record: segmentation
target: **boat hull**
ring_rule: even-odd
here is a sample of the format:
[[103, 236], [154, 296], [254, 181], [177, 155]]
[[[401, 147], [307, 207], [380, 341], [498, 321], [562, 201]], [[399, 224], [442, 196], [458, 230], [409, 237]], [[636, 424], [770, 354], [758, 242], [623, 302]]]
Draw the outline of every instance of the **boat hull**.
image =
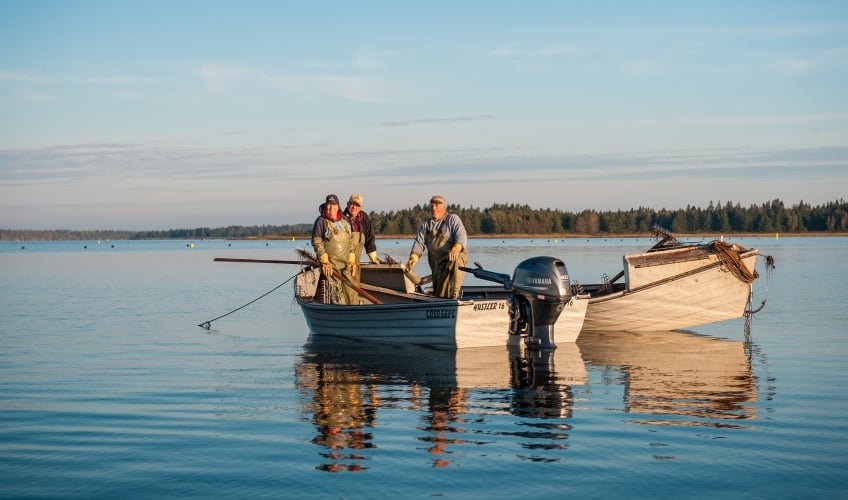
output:
[[[685, 329], [700, 325], [743, 317], [751, 292], [751, 284], [740, 279], [714, 256], [707, 256], [700, 259], [674, 264], [663, 264], [664, 277], [656, 276], [654, 281], [622, 291], [590, 298], [582, 332], [620, 331], [639, 332], [663, 331]], [[741, 261], [752, 273], [759, 253], [755, 249], [740, 256]]]
[[505, 346], [509, 341], [509, 304], [507, 299], [493, 299], [473, 301], [452, 300], [371, 305], [345, 306], [312, 302], [297, 298], [311, 333], [318, 335], [327, 335], [351, 338], [424, 345], [437, 348], [450, 349], [470, 347]]
[[590, 301], [589, 296], [574, 296], [566, 305], [554, 325], [554, 339], [557, 344], [570, 343], [574, 343], [578, 338], [584, 325]]

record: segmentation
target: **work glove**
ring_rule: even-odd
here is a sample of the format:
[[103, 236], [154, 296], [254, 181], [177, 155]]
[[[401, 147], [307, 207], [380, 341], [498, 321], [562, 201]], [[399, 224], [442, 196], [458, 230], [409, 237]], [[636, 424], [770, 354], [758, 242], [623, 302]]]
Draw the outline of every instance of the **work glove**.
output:
[[459, 255], [462, 250], [462, 245], [458, 243], [455, 243], [451, 249], [449, 253], [449, 260], [452, 262], [456, 261], [459, 256]]
[[410, 254], [409, 259], [406, 265], [406, 271], [412, 271], [412, 270], [419, 259], [419, 256], [415, 254]]
[[319, 256], [319, 261], [321, 265], [322, 271], [325, 276], [330, 277], [332, 276], [333, 268], [332, 264], [330, 263], [328, 254], [325, 253]]
[[377, 253], [378, 252], [375, 251], [367, 253], [367, 255], [371, 262], [375, 264], [379, 264], [380, 262], [379, 258], [377, 257]]
[[347, 269], [351, 276], [355, 276], [356, 272], [357, 263], [355, 254], [351, 253], [348, 257], [348, 264]]

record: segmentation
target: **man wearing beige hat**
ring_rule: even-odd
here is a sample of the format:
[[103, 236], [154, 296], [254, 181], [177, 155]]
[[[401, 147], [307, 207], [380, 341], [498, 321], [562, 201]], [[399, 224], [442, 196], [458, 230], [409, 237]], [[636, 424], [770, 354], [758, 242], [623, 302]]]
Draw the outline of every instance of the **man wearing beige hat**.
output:
[[448, 213], [445, 199], [439, 195], [435, 195], [430, 199], [429, 206], [432, 218], [423, 223], [415, 238], [406, 268], [407, 272], [411, 272], [426, 248], [428, 252], [428, 260], [432, 273], [434, 295], [447, 298], [459, 298], [464, 276], [464, 272], [459, 268], [467, 264], [467, 233], [461, 220], [457, 215]]
[[[359, 264], [363, 249], [364, 249], [370, 261], [375, 264], [379, 263], [376, 246], [374, 233], [372, 224], [366, 212], [362, 210], [363, 202], [363, 197], [359, 194], [352, 194], [349, 199], [344, 214], [350, 223], [354, 248], [355, 261]], [[360, 285], [361, 268], [357, 266], [354, 278], [354, 284]]]

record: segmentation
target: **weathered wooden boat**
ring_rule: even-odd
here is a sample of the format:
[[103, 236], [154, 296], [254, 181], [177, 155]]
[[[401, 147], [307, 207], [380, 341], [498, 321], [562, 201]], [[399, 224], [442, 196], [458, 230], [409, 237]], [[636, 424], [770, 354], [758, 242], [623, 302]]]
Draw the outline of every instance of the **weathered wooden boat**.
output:
[[513, 277], [480, 269], [475, 271], [501, 286], [465, 286], [459, 299], [437, 298], [411, 282], [400, 264], [362, 264], [361, 295], [370, 299], [354, 306], [333, 304], [328, 298], [327, 289], [319, 268], [307, 267], [297, 276], [294, 284], [295, 296], [311, 332], [315, 335], [326, 335], [389, 342], [417, 344], [446, 349], [510, 345], [523, 339], [529, 347], [555, 348], [554, 333], [558, 342], [574, 342], [579, 334], [588, 305], [588, 296], [573, 293], [564, 262], [551, 257], [535, 257], [524, 261], [516, 268]]
[[[758, 249], [747, 249], [737, 244], [716, 240], [706, 243], [682, 243], [666, 232], [661, 232], [663, 239], [646, 252], [623, 256], [624, 269], [611, 279], [605, 279], [602, 283], [589, 285], [574, 283], [577, 292], [590, 295], [588, 309], [581, 332], [623, 331], [640, 332], [678, 330], [741, 317], [750, 310], [753, 293], [753, 283], [758, 277], [755, 267], [759, 254]], [[770, 256], [766, 265], [773, 266]], [[623, 277], [623, 283], [616, 282]]]

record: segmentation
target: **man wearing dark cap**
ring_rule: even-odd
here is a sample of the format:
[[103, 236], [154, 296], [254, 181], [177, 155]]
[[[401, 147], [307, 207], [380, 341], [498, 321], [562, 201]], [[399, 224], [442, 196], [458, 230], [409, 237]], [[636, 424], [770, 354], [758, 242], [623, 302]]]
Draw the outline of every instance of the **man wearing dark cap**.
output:
[[354, 254], [354, 247], [351, 228], [349, 222], [342, 215], [339, 205], [338, 197], [334, 194], [329, 194], [326, 198], [322, 213], [314, 222], [311, 242], [322, 267], [322, 271], [328, 282], [332, 291], [329, 298], [331, 303], [352, 305], [359, 304], [358, 293], [332, 274], [334, 270], [350, 279], [354, 277], [357, 266]]
[[448, 213], [445, 199], [439, 195], [435, 195], [430, 199], [429, 206], [432, 218], [423, 223], [415, 238], [406, 268], [407, 272], [411, 272], [426, 248], [428, 253], [428, 260], [432, 274], [434, 294], [440, 297], [451, 298], [456, 298], [460, 296], [464, 273], [460, 268], [467, 264], [467, 233], [461, 220], [457, 215]]

